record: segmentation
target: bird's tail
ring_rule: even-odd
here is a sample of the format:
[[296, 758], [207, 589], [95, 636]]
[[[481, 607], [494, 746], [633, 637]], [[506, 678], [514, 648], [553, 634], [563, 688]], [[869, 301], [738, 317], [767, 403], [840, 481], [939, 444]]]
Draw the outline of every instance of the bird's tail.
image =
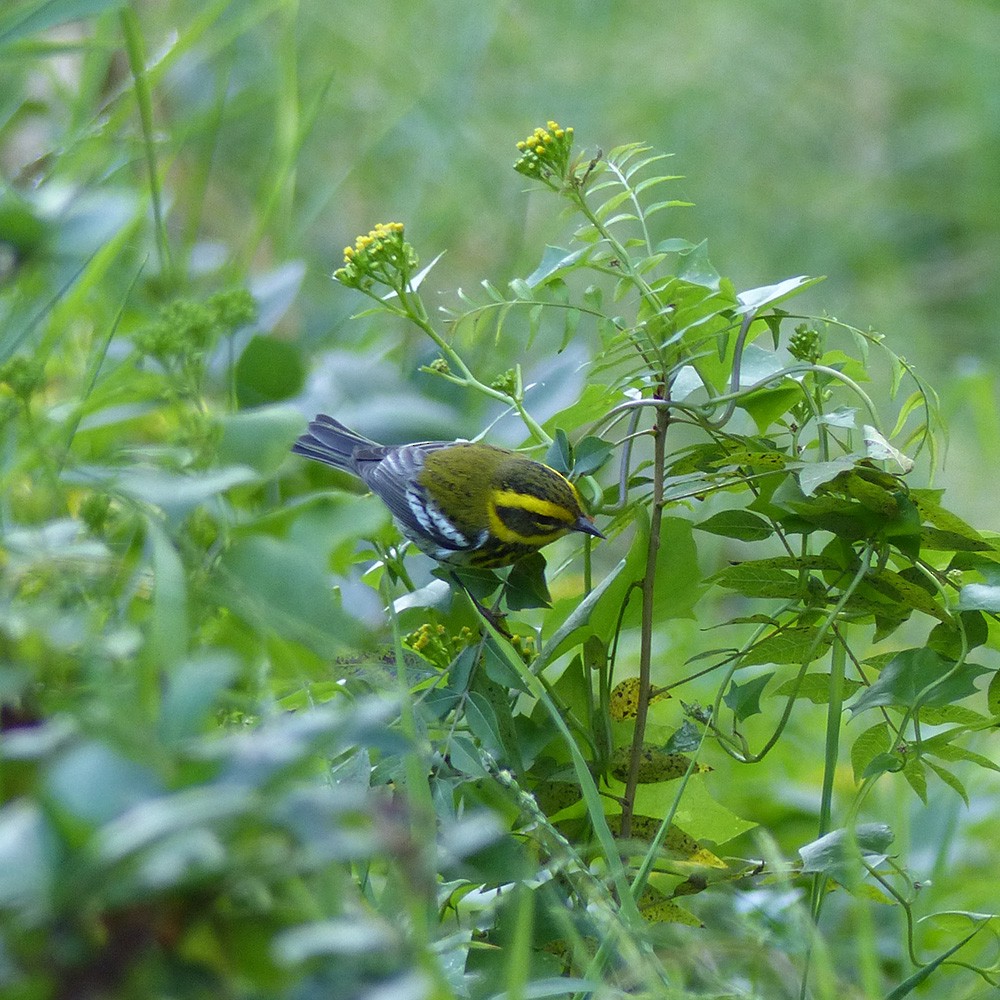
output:
[[319, 414], [310, 422], [308, 432], [299, 437], [292, 447], [293, 452], [351, 473], [357, 475], [358, 471], [353, 455], [356, 449], [360, 447], [379, 448], [377, 443], [358, 434], [328, 415]]

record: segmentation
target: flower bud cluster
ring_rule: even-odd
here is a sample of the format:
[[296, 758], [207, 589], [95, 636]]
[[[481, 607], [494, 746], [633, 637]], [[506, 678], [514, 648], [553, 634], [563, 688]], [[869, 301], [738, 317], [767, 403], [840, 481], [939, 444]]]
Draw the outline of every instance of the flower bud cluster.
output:
[[516, 144], [522, 155], [514, 166], [515, 170], [526, 176], [547, 181], [554, 176], [561, 180], [565, 179], [569, 170], [569, 161], [573, 140], [573, 127], [563, 129], [555, 121], [549, 121], [546, 127], [538, 127], [525, 139]]
[[355, 244], [344, 249], [344, 265], [333, 273], [334, 279], [347, 286], [366, 291], [376, 284], [383, 284], [394, 290], [404, 286], [419, 260], [413, 248], [404, 238], [404, 224], [397, 222], [377, 224], [368, 234], [357, 237]]

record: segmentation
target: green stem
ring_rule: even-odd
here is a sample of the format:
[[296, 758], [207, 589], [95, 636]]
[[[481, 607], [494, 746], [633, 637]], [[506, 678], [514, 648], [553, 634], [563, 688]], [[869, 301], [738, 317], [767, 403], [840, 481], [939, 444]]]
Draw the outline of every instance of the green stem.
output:
[[140, 26], [133, 6], [127, 5], [121, 11], [120, 20], [137, 102], [143, 136], [143, 143], [151, 197], [157, 246], [161, 271], [167, 278], [172, 278], [172, 264], [164, 217], [156, 159], [151, 92], [145, 66], [145, 59]]
[[552, 438], [525, 409], [520, 394], [512, 395], [481, 382], [472, 372], [461, 357], [434, 327], [430, 321], [420, 295], [405, 287], [396, 290], [402, 307], [397, 309], [387, 305], [382, 299], [375, 298], [384, 307], [411, 321], [433, 341], [449, 365], [454, 367], [461, 374], [444, 376], [450, 381], [475, 390], [516, 410], [532, 437], [541, 444], [551, 444]]
[[388, 610], [392, 629], [396, 666], [397, 693], [400, 700], [400, 730], [413, 749], [405, 755], [405, 786], [402, 790], [411, 819], [410, 856], [402, 883], [406, 889], [406, 901], [415, 953], [422, 956], [425, 970], [437, 987], [443, 990], [445, 985], [443, 975], [433, 955], [432, 930], [435, 925], [437, 906], [435, 888], [436, 817], [428, 777], [427, 759], [423, 740], [417, 726], [413, 710], [413, 702], [406, 672], [406, 661], [398, 619], [395, 612], [387, 573], [383, 573], [379, 587]]
[[652, 637], [657, 564], [662, 522], [663, 485], [666, 447], [666, 433], [669, 427], [670, 413], [664, 408], [656, 411], [653, 465], [653, 484], [650, 531], [647, 547], [645, 572], [642, 584], [642, 608], [639, 663], [639, 688], [637, 712], [630, 756], [630, 762], [622, 808], [621, 837], [626, 840], [630, 837], [635, 798], [638, 786], [639, 770], [651, 695]]

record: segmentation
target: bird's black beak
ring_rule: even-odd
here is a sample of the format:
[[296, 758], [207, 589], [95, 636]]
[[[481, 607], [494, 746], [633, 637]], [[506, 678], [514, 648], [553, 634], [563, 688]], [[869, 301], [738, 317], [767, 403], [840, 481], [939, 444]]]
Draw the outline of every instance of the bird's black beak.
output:
[[605, 539], [606, 537], [596, 526], [591, 518], [581, 515], [574, 524], [572, 529], [598, 538]]

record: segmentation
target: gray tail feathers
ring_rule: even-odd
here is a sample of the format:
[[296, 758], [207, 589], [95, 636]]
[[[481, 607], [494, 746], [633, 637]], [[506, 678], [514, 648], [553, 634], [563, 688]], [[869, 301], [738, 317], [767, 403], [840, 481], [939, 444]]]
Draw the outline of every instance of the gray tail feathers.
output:
[[358, 471], [354, 458], [354, 451], [359, 448], [378, 448], [377, 443], [358, 434], [328, 415], [319, 414], [310, 422], [308, 432], [299, 437], [292, 447], [292, 452], [357, 475]]

